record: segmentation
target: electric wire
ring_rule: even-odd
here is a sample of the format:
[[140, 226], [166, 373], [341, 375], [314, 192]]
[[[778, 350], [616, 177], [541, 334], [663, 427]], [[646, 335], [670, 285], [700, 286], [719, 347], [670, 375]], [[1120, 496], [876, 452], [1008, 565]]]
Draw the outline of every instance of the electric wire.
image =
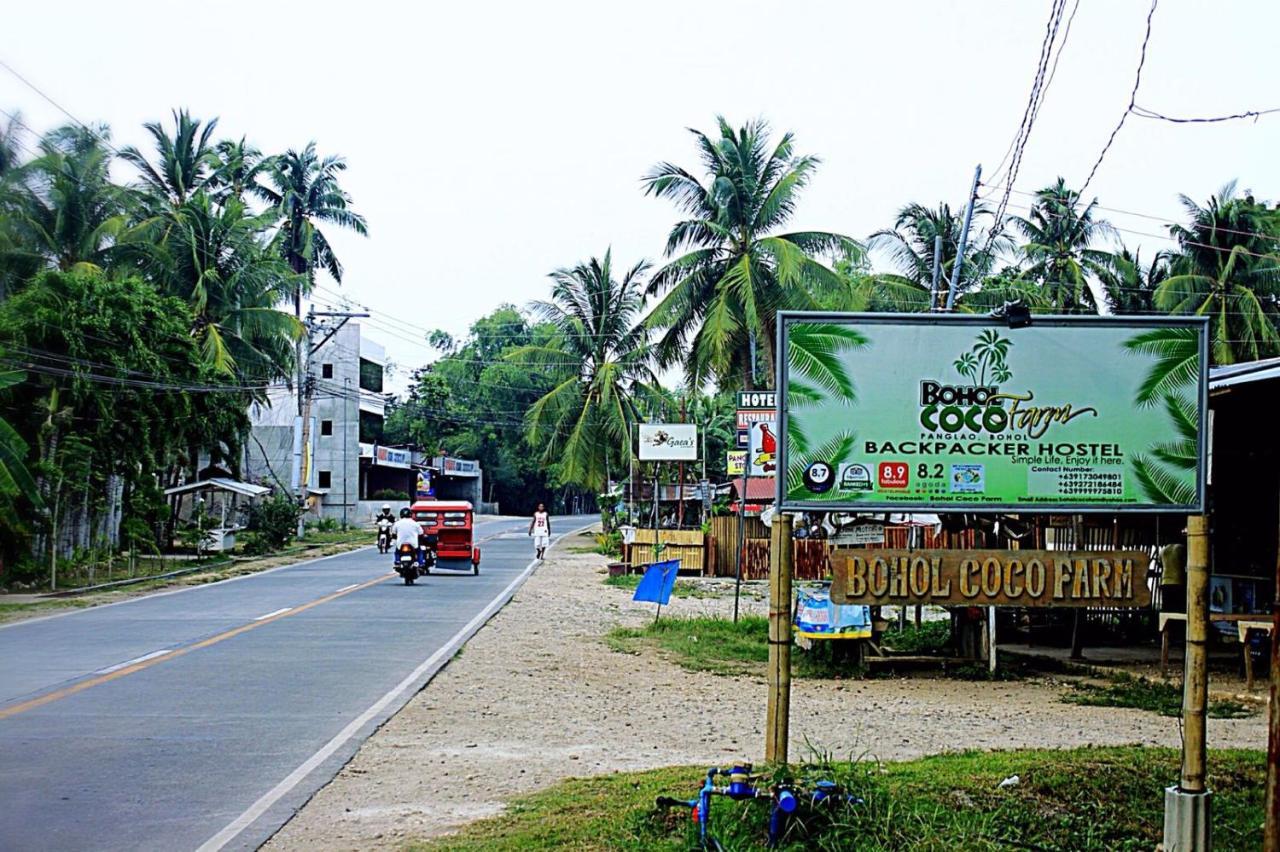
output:
[[1141, 81], [1143, 69], [1145, 64], [1147, 49], [1152, 29], [1152, 20], [1157, 7], [1159, 0], [1153, 0], [1147, 16], [1144, 37], [1141, 44], [1139, 60], [1128, 105], [1104, 145], [1087, 177], [1079, 191], [1079, 195], [1083, 197], [1085, 191], [1094, 177], [1129, 115], [1135, 107], [1136, 97]]

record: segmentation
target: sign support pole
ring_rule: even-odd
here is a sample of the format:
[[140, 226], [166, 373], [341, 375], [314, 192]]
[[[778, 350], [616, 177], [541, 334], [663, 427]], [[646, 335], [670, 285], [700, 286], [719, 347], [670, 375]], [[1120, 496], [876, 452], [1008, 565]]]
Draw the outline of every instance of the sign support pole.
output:
[[771, 533], [770, 566], [769, 639], [767, 681], [768, 691], [765, 754], [766, 762], [785, 765], [788, 761], [789, 711], [791, 680], [792, 612], [792, 519], [789, 514], [778, 512], [773, 522]]
[[1207, 666], [1206, 646], [1209, 626], [1208, 603], [1209, 571], [1209, 528], [1207, 515], [1191, 515], [1187, 524], [1187, 617], [1184, 672], [1182, 767], [1180, 784], [1166, 788], [1163, 832], [1164, 848], [1170, 852], [1205, 852], [1212, 848], [1211, 815], [1211, 793], [1206, 786], [1206, 744]]
[[743, 489], [739, 495], [738, 532], [738, 541], [735, 580], [734, 613], [734, 623], [738, 623], [739, 615], [739, 605], [745, 543], [745, 509], [747, 486], [747, 470], [745, 467], [742, 477]]

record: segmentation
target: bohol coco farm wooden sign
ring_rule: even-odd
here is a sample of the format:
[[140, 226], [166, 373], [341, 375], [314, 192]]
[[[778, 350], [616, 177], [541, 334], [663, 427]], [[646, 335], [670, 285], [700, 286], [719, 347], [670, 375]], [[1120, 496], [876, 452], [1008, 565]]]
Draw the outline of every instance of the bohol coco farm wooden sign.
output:
[[1093, 607], [1148, 607], [1151, 593], [1146, 581], [1149, 556], [1141, 551], [960, 550], [836, 550], [831, 557], [834, 576], [830, 598], [837, 604], [895, 605], [900, 604], [932, 604], [954, 606]]

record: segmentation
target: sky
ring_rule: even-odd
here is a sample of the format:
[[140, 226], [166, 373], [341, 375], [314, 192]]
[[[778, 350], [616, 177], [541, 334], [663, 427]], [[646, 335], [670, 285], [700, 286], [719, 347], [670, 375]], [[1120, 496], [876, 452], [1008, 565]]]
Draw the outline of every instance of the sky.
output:
[[[909, 202], [963, 206], [977, 163], [990, 175], [1009, 146], [1025, 109], [1051, 0], [896, 0], [892, 2], [612, 2], [469, 3], [225, 2], [210, 6], [164, 2], [61, 2], [56, 16], [31, 0], [6, 10], [0, 57], [80, 121], [109, 123], [116, 146], [149, 143], [142, 126], [184, 106], [201, 118], [219, 117], [219, 135], [242, 136], [268, 153], [316, 141], [322, 154], [339, 153], [350, 163], [342, 182], [369, 223], [369, 238], [334, 230], [327, 233], [347, 271], [340, 291], [375, 312], [369, 327], [401, 369], [391, 388], [402, 388], [408, 370], [436, 357], [413, 329], [464, 333], [471, 322], [503, 303], [523, 305], [548, 294], [547, 273], [612, 249], [619, 267], [644, 258], [659, 262], [676, 212], [669, 202], [645, 196], [639, 178], [660, 160], [697, 166], [690, 126], [712, 132], [718, 113], [736, 125], [758, 117], [795, 134], [795, 149], [824, 161], [799, 203], [794, 227], [830, 230], [861, 238], [891, 224], [896, 210]], [[1160, 0], [1136, 103], [1169, 116], [1204, 116], [1280, 107], [1280, 4], [1267, 0]], [[1149, 4], [1146, 0], [1080, 0], [1064, 51], [1027, 146], [1015, 189], [1033, 191], [1061, 176], [1080, 186], [1129, 101]], [[1264, 199], [1280, 199], [1280, 114], [1258, 120], [1206, 125], [1176, 125], [1129, 116], [1088, 191], [1108, 207], [1175, 221], [1181, 217], [1178, 192], [1202, 201], [1232, 178]], [[0, 68], [0, 106], [40, 132], [66, 122], [66, 115]], [[1149, 255], [1166, 246], [1164, 222], [1106, 210], [1125, 242]], [[1025, 212], [1026, 196], [1014, 195], [1010, 213]]]

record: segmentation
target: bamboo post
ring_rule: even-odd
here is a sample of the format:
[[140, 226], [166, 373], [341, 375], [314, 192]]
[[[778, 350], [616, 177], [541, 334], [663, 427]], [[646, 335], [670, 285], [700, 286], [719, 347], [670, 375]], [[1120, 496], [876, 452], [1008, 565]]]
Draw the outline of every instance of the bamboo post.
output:
[[1270, 670], [1270, 701], [1267, 776], [1264, 810], [1266, 814], [1263, 843], [1265, 852], [1280, 852], [1280, 539], [1277, 540], [1276, 581], [1273, 600]]
[[1184, 745], [1180, 787], [1183, 792], [1203, 793], [1206, 787], [1205, 780], [1207, 677], [1206, 645], [1208, 632], [1208, 588], [1209, 584], [1208, 521], [1205, 515], [1194, 515], [1188, 518], [1187, 611], [1183, 712], [1184, 720]]
[[769, 638], [767, 680], [768, 693], [765, 753], [766, 762], [780, 764], [788, 763], [789, 712], [791, 677], [792, 624], [791, 620], [792, 592], [791, 586], [793, 558], [792, 545], [792, 517], [780, 511], [775, 518], [771, 530], [770, 573]]
[[1207, 696], [1206, 642], [1209, 626], [1208, 598], [1209, 564], [1208, 518], [1204, 515], [1192, 515], [1187, 521], [1187, 567], [1186, 574], [1187, 618], [1185, 648], [1182, 769], [1179, 784], [1165, 788], [1163, 848], [1169, 852], [1207, 852], [1212, 849], [1212, 793], [1206, 789], [1206, 736], [1205, 723]]

